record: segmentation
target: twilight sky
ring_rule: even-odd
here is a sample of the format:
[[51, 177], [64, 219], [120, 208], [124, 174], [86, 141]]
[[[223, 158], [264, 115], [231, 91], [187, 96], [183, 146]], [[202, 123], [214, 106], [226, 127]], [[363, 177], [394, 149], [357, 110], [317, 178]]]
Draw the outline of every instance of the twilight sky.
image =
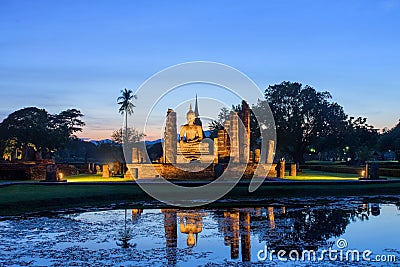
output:
[[[79, 108], [85, 115], [84, 119], [87, 125], [79, 136], [94, 139], [109, 138], [112, 131], [122, 126], [123, 116], [119, 114], [116, 99], [124, 87], [135, 90], [151, 75], [169, 66], [188, 61], [202, 60], [220, 62], [238, 69], [253, 79], [260, 88], [264, 89], [269, 85], [288, 80], [310, 85], [320, 91], [330, 91], [335, 101], [342, 105], [347, 113], [354, 116], [365, 116], [376, 128], [393, 127], [400, 117], [400, 15], [400, 2], [395, 0], [359, 1], [169, 1], [39, 1], [0, 0], [0, 122], [10, 113], [23, 107], [34, 106], [45, 108], [53, 114], [69, 108]], [[195, 93], [206, 98], [209, 91], [194, 88], [188, 91], [187, 99], [193, 98]]]

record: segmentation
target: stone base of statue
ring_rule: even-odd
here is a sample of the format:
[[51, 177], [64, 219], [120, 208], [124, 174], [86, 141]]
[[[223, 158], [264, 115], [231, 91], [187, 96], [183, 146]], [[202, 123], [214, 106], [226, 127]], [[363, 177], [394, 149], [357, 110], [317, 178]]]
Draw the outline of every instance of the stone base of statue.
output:
[[180, 142], [178, 144], [176, 163], [188, 163], [192, 162], [197, 161], [201, 163], [209, 163], [213, 162], [214, 158], [214, 156], [210, 151], [210, 147], [208, 143], [196, 142], [192, 143]]
[[277, 177], [276, 164], [259, 164], [255, 163], [247, 164], [243, 163], [235, 164], [231, 164], [229, 173], [226, 169], [228, 164], [215, 164], [213, 163], [209, 164], [198, 161], [193, 161], [189, 163], [163, 164], [142, 164], [138, 163], [130, 164], [126, 164], [133, 179], [159, 179], [162, 177], [168, 180], [181, 180], [200, 181], [213, 180], [219, 177], [223, 172], [226, 179], [241, 177], [247, 179], [251, 179], [254, 177], [262, 177], [275, 178]]

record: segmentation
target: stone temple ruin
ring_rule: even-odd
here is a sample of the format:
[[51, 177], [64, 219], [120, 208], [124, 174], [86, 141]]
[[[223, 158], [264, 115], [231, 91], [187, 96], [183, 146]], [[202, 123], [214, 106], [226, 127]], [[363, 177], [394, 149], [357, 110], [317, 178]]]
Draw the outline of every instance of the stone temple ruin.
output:
[[[261, 169], [260, 176], [276, 176], [276, 172], [273, 165], [269, 174], [268, 172], [274, 157], [274, 148], [275, 144], [272, 139], [262, 143], [265, 145], [260, 149], [250, 150], [250, 108], [246, 101], [242, 101], [242, 111], [239, 116], [238, 112], [231, 111], [229, 117], [225, 122], [222, 129], [218, 131], [218, 137], [211, 139], [205, 137], [198, 109], [197, 96], [194, 111], [191, 104], [186, 115], [187, 124], [181, 125], [178, 132], [177, 121], [177, 113], [171, 109], [168, 109], [166, 119], [164, 135], [163, 155], [159, 162], [155, 163], [150, 162], [144, 149], [136, 147], [132, 148], [132, 164], [128, 164], [130, 174], [134, 179], [163, 177], [167, 179], [192, 179], [212, 180], [221, 175], [227, 167], [228, 163], [233, 164], [233, 169], [242, 170], [241, 173], [245, 177], [253, 177], [254, 173], [257, 168]], [[261, 149], [267, 152], [261, 154]]]

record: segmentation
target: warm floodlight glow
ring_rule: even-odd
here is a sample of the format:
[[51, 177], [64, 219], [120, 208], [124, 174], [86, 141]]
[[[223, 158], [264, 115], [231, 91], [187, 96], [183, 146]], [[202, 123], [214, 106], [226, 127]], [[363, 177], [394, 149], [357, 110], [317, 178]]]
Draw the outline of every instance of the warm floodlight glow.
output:
[[63, 179], [63, 173], [59, 173], [58, 175], [60, 180]]

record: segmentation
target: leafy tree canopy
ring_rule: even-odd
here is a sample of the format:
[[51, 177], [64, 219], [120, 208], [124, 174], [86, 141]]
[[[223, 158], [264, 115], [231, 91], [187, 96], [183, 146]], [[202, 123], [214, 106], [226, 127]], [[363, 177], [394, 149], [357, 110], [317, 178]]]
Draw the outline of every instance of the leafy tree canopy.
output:
[[387, 150], [391, 150], [395, 152], [398, 159], [400, 158], [400, 121], [395, 127], [391, 129], [384, 132], [379, 139], [378, 144], [378, 148], [383, 151]]
[[347, 117], [341, 106], [336, 103], [330, 101], [331, 95], [327, 92], [319, 92], [310, 86], [295, 82], [281, 82], [283, 83], [270, 86], [265, 90], [265, 96], [266, 100], [269, 105], [274, 116], [277, 134], [278, 148], [285, 154], [289, 155], [297, 162], [304, 162], [303, 156], [308, 145], [315, 141], [319, 137], [335, 135], [344, 124]]
[[2, 153], [6, 149], [10, 150], [9, 146], [11, 143], [13, 147], [11, 150], [13, 150], [24, 147], [30, 146], [34, 147], [37, 151], [44, 150], [52, 152], [63, 147], [70, 139], [75, 138], [75, 133], [81, 131], [85, 124], [80, 118], [84, 116], [78, 109], [70, 109], [63, 111], [58, 114], [49, 114], [45, 109], [41, 109], [34, 107], [27, 107], [12, 113], [0, 123], [0, 138], [2, 145]]
[[128, 128], [127, 134], [124, 132], [126, 131], [121, 128], [117, 130], [116, 130], [112, 133], [111, 137], [113, 141], [121, 145], [126, 137], [127, 136], [128, 143], [134, 143], [138, 142], [144, 138], [145, 134], [141, 133], [138, 131], [132, 128]]

